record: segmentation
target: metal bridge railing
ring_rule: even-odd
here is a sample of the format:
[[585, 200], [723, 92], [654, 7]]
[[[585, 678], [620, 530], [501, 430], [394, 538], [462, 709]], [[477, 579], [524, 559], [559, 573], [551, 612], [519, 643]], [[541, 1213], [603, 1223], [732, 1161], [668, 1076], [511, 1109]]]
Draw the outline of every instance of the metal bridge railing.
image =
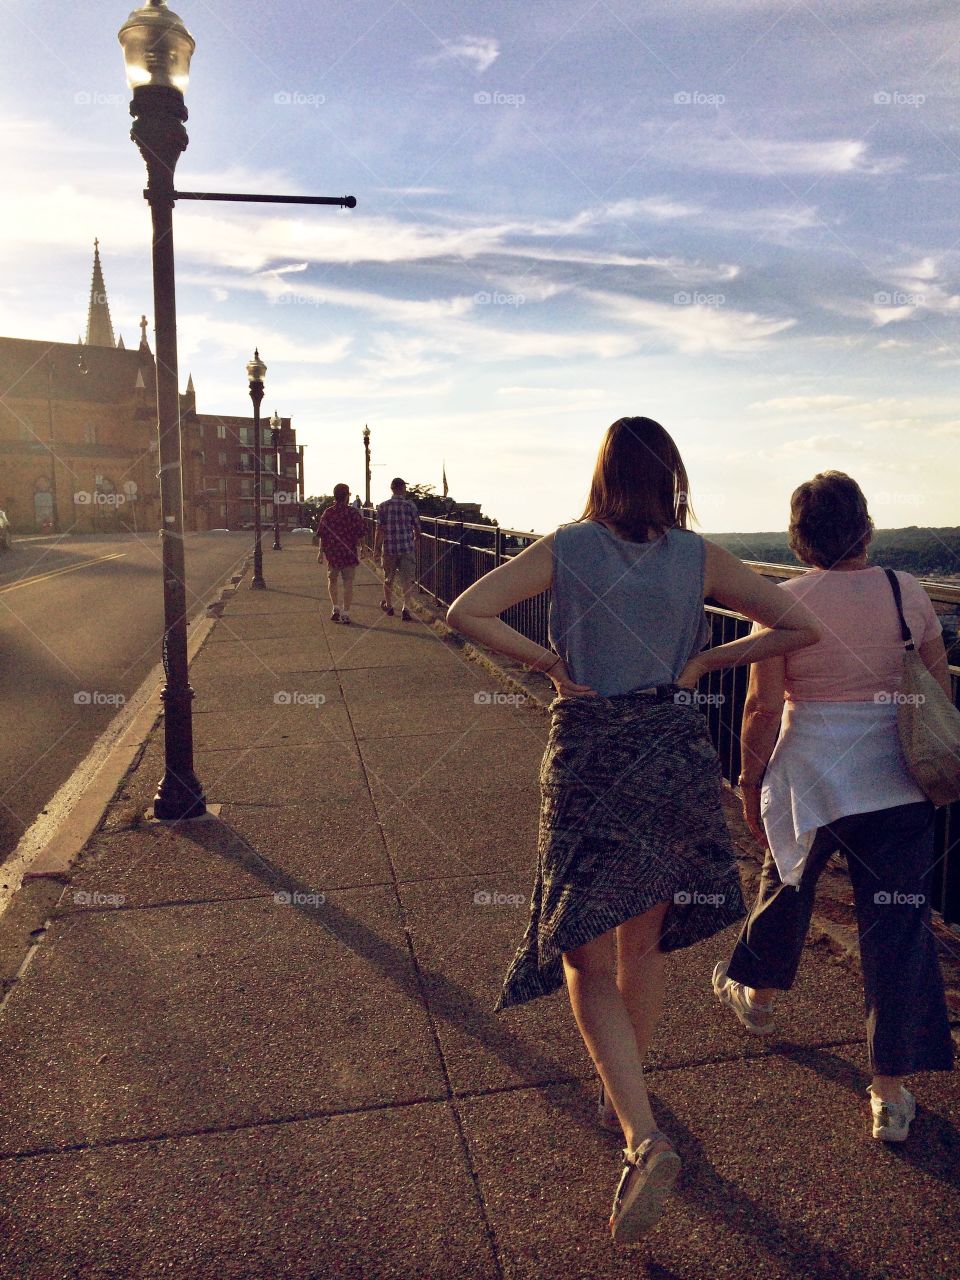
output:
[[[518, 553], [542, 535], [532, 532], [421, 516], [422, 534], [418, 551], [417, 586], [440, 607], [447, 607], [460, 593], [486, 573]], [[739, 733], [748, 679], [747, 666], [708, 674], [697, 687], [697, 702], [706, 717], [727, 781], [734, 785], [740, 771], [740, 746]], [[933, 905], [949, 923], [960, 922], [960, 802], [937, 810]], [[512, 607], [502, 615], [506, 622], [527, 637], [548, 648], [548, 619], [550, 591]], [[711, 625], [711, 648], [749, 633], [751, 623], [741, 615], [710, 604], [705, 608]], [[782, 579], [806, 572], [798, 567], [750, 561], [750, 567], [765, 576]], [[923, 585], [935, 602], [956, 604], [960, 599], [960, 588], [923, 581]], [[960, 667], [950, 667], [953, 701], [960, 707]], [[372, 548], [376, 522], [374, 511], [366, 510], [367, 544]]]

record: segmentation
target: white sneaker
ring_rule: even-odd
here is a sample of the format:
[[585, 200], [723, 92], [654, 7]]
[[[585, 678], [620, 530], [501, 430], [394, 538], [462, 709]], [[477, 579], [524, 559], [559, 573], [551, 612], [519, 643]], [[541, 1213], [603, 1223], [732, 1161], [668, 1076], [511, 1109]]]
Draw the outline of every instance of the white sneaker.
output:
[[901, 1086], [901, 1103], [885, 1102], [875, 1094], [871, 1085], [867, 1091], [870, 1095], [873, 1126], [872, 1133], [873, 1138], [888, 1142], [904, 1142], [909, 1134], [909, 1127], [916, 1114], [915, 1098], [905, 1087]]
[[761, 1005], [749, 1001], [744, 985], [728, 978], [725, 964], [718, 962], [715, 967], [712, 978], [713, 990], [720, 1002], [729, 1006], [749, 1034], [764, 1036], [774, 1033], [775, 1027], [772, 1004]]

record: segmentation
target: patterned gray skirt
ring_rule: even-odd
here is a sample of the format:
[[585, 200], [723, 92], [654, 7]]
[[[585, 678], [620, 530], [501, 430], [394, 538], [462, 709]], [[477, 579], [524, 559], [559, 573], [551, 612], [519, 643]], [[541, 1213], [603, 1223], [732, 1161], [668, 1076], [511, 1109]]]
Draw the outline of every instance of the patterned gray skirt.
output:
[[611, 697], [558, 697], [551, 705], [551, 729], [540, 772], [541, 802], [537, 869], [527, 930], [506, 977], [496, 1011], [551, 993], [563, 984], [562, 955], [665, 901], [669, 903], [659, 944], [664, 951], [686, 947], [713, 935], [746, 916], [734, 851], [721, 809], [721, 769], [702, 714], [671, 684]]

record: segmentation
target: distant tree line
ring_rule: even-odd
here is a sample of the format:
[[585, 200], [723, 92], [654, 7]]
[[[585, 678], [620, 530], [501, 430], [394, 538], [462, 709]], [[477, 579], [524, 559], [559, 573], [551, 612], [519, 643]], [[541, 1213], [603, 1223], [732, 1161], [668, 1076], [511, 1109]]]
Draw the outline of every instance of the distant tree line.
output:
[[[877, 530], [871, 543], [869, 555], [870, 563], [908, 571], [918, 576], [960, 574], [960, 527], [924, 528], [914, 526], [901, 529]], [[786, 533], [732, 533], [706, 535], [712, 540], [744, 559], [792, 565], [799, 563], [788, 547]]]

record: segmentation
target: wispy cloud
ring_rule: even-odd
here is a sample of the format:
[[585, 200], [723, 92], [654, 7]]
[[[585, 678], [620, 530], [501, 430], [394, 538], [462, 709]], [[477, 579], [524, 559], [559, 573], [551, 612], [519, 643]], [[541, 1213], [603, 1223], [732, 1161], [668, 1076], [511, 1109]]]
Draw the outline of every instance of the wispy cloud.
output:
[[742, 353], [757, 350], [778, 334], [785, 332], [797, 322], [793, 318], [777, 319], [737, 310], [724, 304], [702, 305], [687, 300], [673, 305], [597, 290], [585, 290], [584, 295], [602, 311], [668, 347], [686, 353]]
[[756, 401], [747, 406], [752, 410], [783, 413], [802, 413], [836, 408], [845, 406], [853, 401], [853, 396], [835, 394], [820, 394], [816, 395], [801, 395], [773, 398], [762, 401]]
[[452, 61], [470, 66], [479, 73], [485, 72], [498, 58], [500, 51], [496, 37], [464, 35], [453, 39], [442, 41], [443, 48], [437, 53], [422, 59], [423, 63], [431, 65]]
[[707, 130], [702, 127], [672, 130], [660, 153], [662, 159], [707, 170], [741, 175], [778, 177], [852, 174], [875, 175], [889, 173], [901, 167], [902, 158], [874, 156], [865, 141], [853, 138], [787, 139], [759, 136], [718, 126]]

